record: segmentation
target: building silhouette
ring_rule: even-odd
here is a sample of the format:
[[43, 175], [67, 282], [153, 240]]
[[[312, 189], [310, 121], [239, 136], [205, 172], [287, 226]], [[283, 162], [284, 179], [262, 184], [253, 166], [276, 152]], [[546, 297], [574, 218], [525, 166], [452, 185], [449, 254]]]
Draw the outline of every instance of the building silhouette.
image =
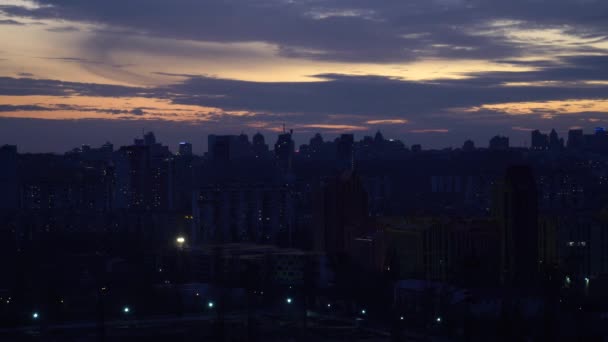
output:
[[496, 209], [497, 219], [500, 225], [501, 237], [501, 279], [504, 285], [523, 288], [532, 287], [537, 279], [539, 266], [538, 235], [538, 196], [536, 183], [532, 169], [528, 166], [521, 165], [508, 167], [503, 182], [499, 186], [495, 205]]

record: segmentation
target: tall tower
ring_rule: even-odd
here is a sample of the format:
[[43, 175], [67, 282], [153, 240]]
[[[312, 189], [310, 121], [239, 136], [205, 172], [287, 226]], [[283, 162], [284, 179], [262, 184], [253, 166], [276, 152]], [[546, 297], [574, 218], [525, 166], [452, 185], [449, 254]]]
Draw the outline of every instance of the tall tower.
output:
[[276, 143], [274, 147], [275, 156], [277, 160], [278, 164], [282, 171], [286, 173], [290, 173], [292, 168], [293, 157], [295, 152], [295, 144], [292, 138], [293, 131], [291, 130], [287, 133], [280, 134]]

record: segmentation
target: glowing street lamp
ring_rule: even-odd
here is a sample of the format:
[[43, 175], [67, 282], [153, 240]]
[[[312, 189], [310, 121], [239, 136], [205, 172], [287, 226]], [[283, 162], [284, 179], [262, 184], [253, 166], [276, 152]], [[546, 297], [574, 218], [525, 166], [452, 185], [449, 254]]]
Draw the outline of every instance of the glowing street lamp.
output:
[[178, 236], [176, 239], [177, 244], [181, 247], [182, 246], [183, 246], [186, 241], [185, 237], [181, 236]]
[[366, 310], [364, 309], [362, 309], [361, 312], [362, 315], [365, 315], [366, 314]]
[[39, 318], [39, 313], [37, 312], [33, 312], [32, 317], [35, 321], [36, 320]]
[[126, 305], [123, 309], [123, 313], [128, 314], [130, 313], [130, 308], [127, 306]]
[[442, 319], [441, 317], [437, 317], [436, 320], [437, 323], [441, 323]]
[[291, 304], [293, 300], [291, 299], [293, 298], [288, 297], [286, 300], [287, 304]]
[[214, 306], [214, 302], [210, 301], [209, 301], [207, 305], [208, 307], [208, 308], [212, 309]]

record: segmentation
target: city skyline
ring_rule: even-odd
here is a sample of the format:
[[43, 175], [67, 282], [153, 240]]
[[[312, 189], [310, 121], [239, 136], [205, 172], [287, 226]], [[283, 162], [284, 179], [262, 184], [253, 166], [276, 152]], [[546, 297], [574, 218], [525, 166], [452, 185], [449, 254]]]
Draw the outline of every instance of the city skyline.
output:
[[[236, 139], [242, 136], [251, 147], [255, 145], [256, 136], [261, 136], [264, 144], [269, 147], [273, 145], [272, 137], [276, 137], [279, 141], [281, 135], [288, 133], [293, 141], [295, 152], [299, 154], [301, 147], [306, 147], [320, 136], [326, 143], [335, 143], [345, 135], [352, 135], [355, 143], [365, 143], [366, 139], [374, 138], [380, 135], [385, 141], [398, 142], [406, 149], [410, 150], [414, 146], [427, 150], [451, 150], [466, 149], [468, 144], [473, 149], [492, 149], [492, 140], [498, 138], [507, 138], [508, 148], [522, 148], [540, 151], [554, 149], [563, 149], [570, 145], [571, 133], [580, 134], [580, 138], [576, 137], [580, 142], [574, 142], [579, 145], [575, 149], [582, 149], [582, 141], [584, 135], [589, 136], [602, 134], [607, 130], [603, 127], [596, 127], [590, 131], [586, 131], [578, 126], [563, 133], [554, 129], [548, 130], [530, 129], [528, 136], [521, 144], [512, 141], [510, 136], [497, 134], [491, 137], [488, 141], [480, 142], [470, 139], [463, 140], [461, 144], [456, 146], [446, 146], [435, 148], [422, 145], [413, 141], [409, 144], [398, 138], [387, 137], [379, 130], [372, 134], [360, 133], [359, 135], [347, 131], [342, 133], [324, 134], [316, 132], [307, 139], [300, 137], [292, 130], [272, 132], [266, 135], [257, 130], [253, 135], [242, 132], [238, 134], [225, 134], [211, 133], [201, 139], [200, 144], [189, 140], [180, 140], [175, 144], [170, 144], [161, 139], [156, 140], [155, 132], [142, 130], [143, 139], [134, 134], [128, 142], [115, 144], [115, 142], [108, 140], [101, 144], [97, 145], [85, 143], [60, 151], [33, 152], [20, 150], [17, 144], [5, 144], [5, 146], [14, 146], [18, 148], [20, 153], [48, 153], [59, 154], [73, 152], [78, 150], [110, 146], [126, 146], [144, 144], [145, 137], [152, 135], [155, 143], [161, 144], [171, 153], [179, 155], [184, 147], [188, 149], [188, 154], [204, 156], [210, 152], [209, 137], [228, 137]], [[267, 135], [270, 139], [265, 141]], [[555, 137], [550, 136], [555, 132]], [[150, 145], [146, 141], [145, 145]], [[270, 147], [270, 151], [275, 150]]]
[[284, 123], [307, 140], [317, 131], [327, 134], [345, 131], [364, 135], [380, 130], [392, 137], [435, 148], [460, 145], [463, 140], [485, 141], [497, 134], [510, 136], [514, 145], [522, 144], [534, 128], [552, 126], [561, 134], [576, 126], [588, 131], [606, 124], [608, 77], [605, 67], [608, 57], [605, 22], [598, 16], [608, 5], [600, 1], [588, 1], [516, 2], [447, 0], [395, 2], [325, 0], [306, 2], [272, 0], [261, 2], [239, 1], [200, 2], [182, 1], [136, 1], [127, 6], [118, 1], [76, 3], [62, 0], [9, 0], [0, 5], [0, 134], [3, 143], [17, 144], [28, 152], [56, 152], [84, 143], [99, 145], [108, 139], [124, 145], [136, 130], [162, 131], [166, 142], [174, 145], [181, 140], [197, 141], [213, 131], [231, 134], [280, 131]]
[[0, 340], [46, 341], [298, 341], [608, 341], [608, 41], [608, 0], [0, 0]]

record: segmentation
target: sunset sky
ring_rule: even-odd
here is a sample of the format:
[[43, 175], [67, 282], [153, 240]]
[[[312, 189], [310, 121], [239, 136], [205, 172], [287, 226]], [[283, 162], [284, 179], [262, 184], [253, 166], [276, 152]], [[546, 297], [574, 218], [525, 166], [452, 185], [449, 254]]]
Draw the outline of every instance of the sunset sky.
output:
[[297, 144], [304, 143], [317, 131], [329, 139], [342, 132], [353, 132], [357, 139], [381, 129], [386, 137], [402, 139], [407, 145], [419, 143], [428, 148], [458, 147], [467, 139], [474, 139], [478, 146], [486, 146], [490, 137], [497, 134], [510, 136], [512, 146], [524, 146], [532, 129], [557, 130], [562, 135], [575, 126], [589, 131], [608, 122], [608, 0], [599, 0], [208, 0], [0, 0], [0, 144], [17, 144], [21, 152], [62, 152], [85, 143], [96, 147], [108, 140], [118, 145], [127, 144], [143, 130], [154, 130], [158, 139], [174, 150], [180, 140], [192, 141], [196, 153], [206, 152], [206, 134], [264, 133], [268, 142], [273, 144], [283, 124], [294, 129]]

